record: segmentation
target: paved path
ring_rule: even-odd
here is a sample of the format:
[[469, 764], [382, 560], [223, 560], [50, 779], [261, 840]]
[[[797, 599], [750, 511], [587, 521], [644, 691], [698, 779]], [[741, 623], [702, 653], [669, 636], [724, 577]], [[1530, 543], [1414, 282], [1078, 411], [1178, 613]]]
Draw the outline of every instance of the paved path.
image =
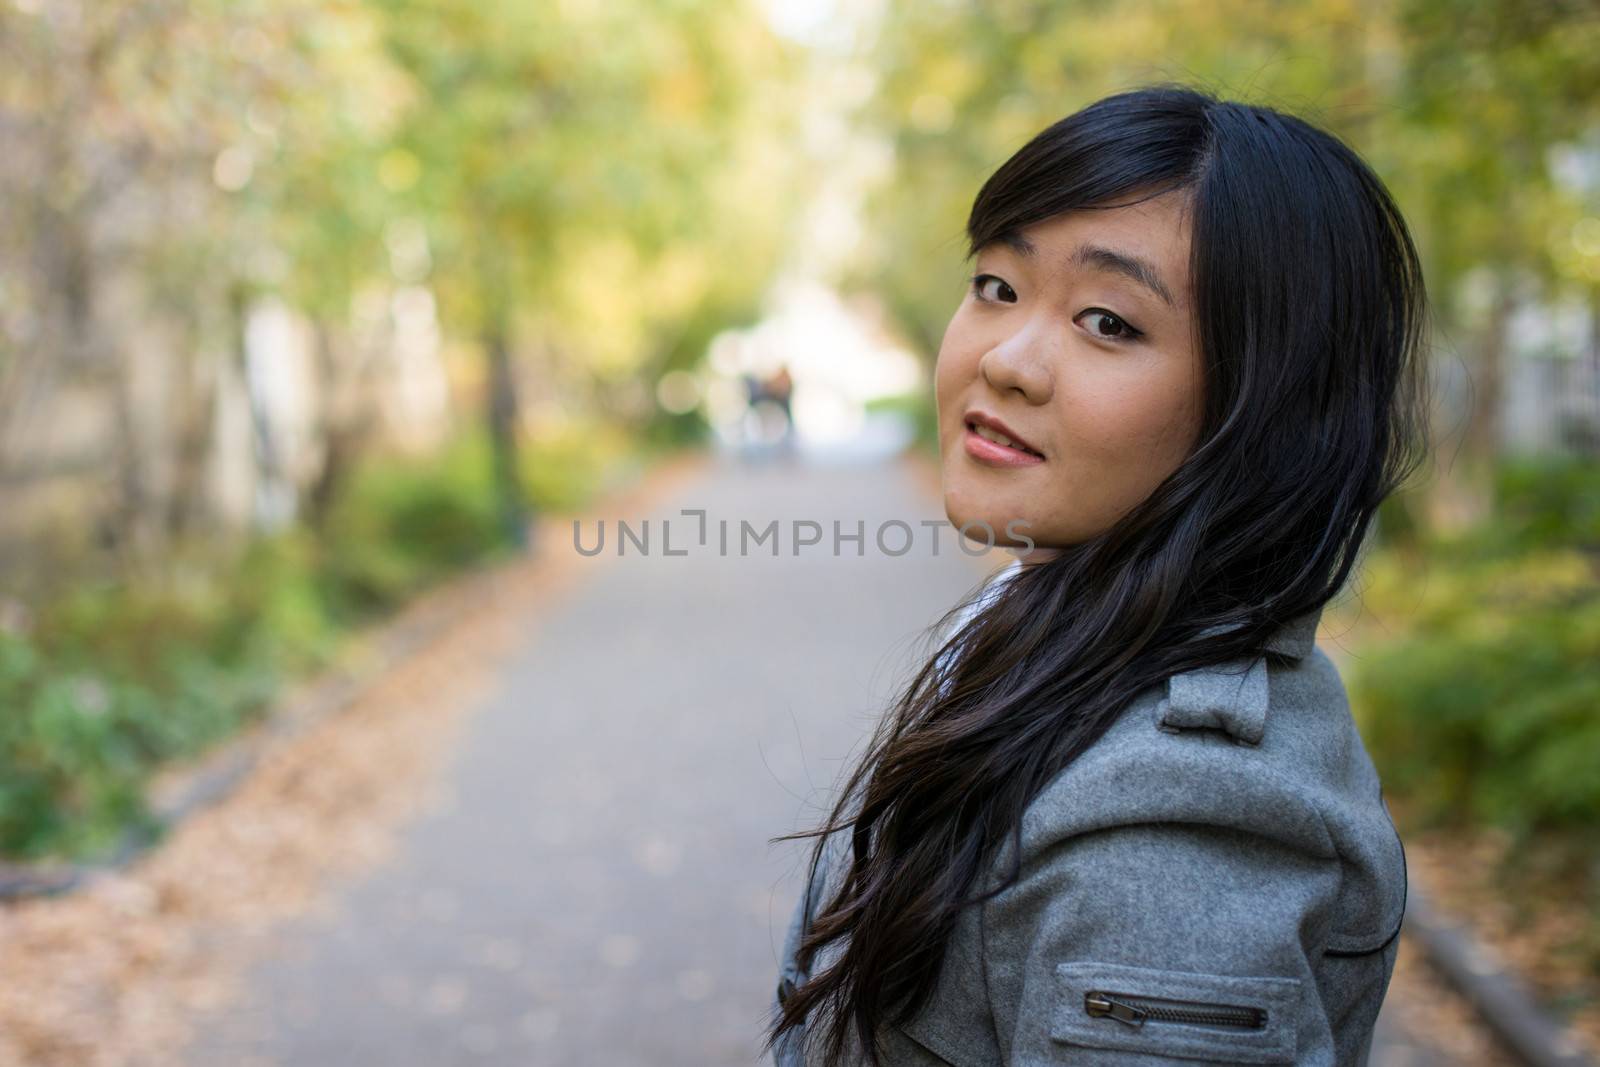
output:
[[[740, 467], [730, 461], [651, 515], [704, 507], [712, 524], [710, 546], [681, 557], [613, 558], [600, 563], [557, 618], [530, 624], [523, 650], [477, 713], [453, 762], [456, 804], [409, 827], [399, 858], [351, 890], [333, 923], [309, 921], [283, 935], [283, 952], [256, 969], [250, 1006], [197, 1045], [194, 1067], [260, 1061], [297, 1066], [508, 1064], [732, 1067], [751, 1063], [771, 993], [783, 929], [799, 885], [799, 844], [768, 845], [769, 837], [802, 826], [890, 694], [918, 632], [982, 576], [945, 529], [939, 559], [918, 547], [901, 558], [832, 556], [818, 546], [790, 555], [790, 520], [865, 520], [869, 537], [881, 521], [943, 518], [898, 466]], [[715, 523], [782, 520], [782, 556], [718, 557]], [[687, 544], [693, 520], [673, 522], [673, 549]]]
[[[457, 1064], [742, 1067], [755, 1061], [784, 926], [799, 885], [800, 845], [767, 841], [816, 817], [818, 801], [902, 678], [919, 631], [978, 581], [982, 572], [943, 529], [937, 559], [918, 520], [943, 518], [938, 506], [895, 464], [745, 467], [728, 460], [651, 514], [655, 518], [704, 507], [712, 524], [711, 546], [682, 557], [648, 556], [601, 561], [556, 617], [540, 621], [531, 608], [524, 646], [477, 712], [449, 766], [455, 803], [410, 825], [396, 859], [349, 889], [332, 920], [306, 920], [283, 932], [279, 952], [252, 972], [249, 1002], [212, 1027], [193, 1048], [192, 1067], [277, 1063], [292, 1067], [450, 1067]], [[911, 523], [918, 540], [904, 557], [833, 555], [819, 546], [790, 555], [789, 521], [813, 518], [829, 532], [834, 518], [872, 530], [891, 517]], [[716, 521], [782, 521], [781, 556], [717, 556]], [[690, 519], [673, 522], [673, 547], [689, 545]], [[1424, 1061], [1378, 1057], [1378, 1066]]]

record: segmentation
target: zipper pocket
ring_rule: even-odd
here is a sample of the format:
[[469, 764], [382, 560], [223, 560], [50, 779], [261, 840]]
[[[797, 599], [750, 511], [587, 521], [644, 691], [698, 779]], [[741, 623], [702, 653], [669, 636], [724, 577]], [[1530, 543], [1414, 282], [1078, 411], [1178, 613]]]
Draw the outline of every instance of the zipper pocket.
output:
[[1113, 1018], [1135, 1029], [1141, 1028], [1147, 1020], [1253, 1030], [1263, 1029], [1267, 1021], [1267, 1011], [1257, 1008], [1145, 997], [1095, 990], [1085, 992], [1084, 1008], [1087, 1015], [1096, 1018]]

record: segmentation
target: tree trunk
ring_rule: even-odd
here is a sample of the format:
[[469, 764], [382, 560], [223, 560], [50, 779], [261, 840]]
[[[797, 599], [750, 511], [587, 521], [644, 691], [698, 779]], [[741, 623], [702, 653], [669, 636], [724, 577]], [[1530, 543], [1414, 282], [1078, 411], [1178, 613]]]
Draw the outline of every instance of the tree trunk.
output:
[[505, 314], [497, 311], [491, 314], [482, 340], [489, 363], [487, 413], [494, 468], [494, 477], [501, 519], [508, 537], [519, 550], [526, 551], [531, 547], [528, 508], [522, 491], [519, 441], [517, 436], [518, 408]]
[[1456, 528], [1470, 527], [1485, 521], [1494, 509], [1495, 471], [1502, 449], [1502, 409], [1509, 320], [1516, 307], [1515, 275], [1502, 270], [1494, 276], [1495, 285], [1487, 320], [1477, 339], [1476, 358], [1473, 362], [1468, 417], [1459, 473], [1451, 479], [1454, 486], [1454, 520], [1450, 525]]
[[181, 541], [189, 535], [206, 512], [208, 503], [207, 464], [211, 456], [218, 390], [216, 370], [200, 340], [200, 330], [192, 315], [182, 312], [186, 352], [180, 357], [176, 390], [180, 399], [176, 407], [177, 429], [174, 435], [174, 481], [166, 506], [165, 525], [168, 541]]
[[1600, 283], [1590, 288], [1590, 342], [1588, 355], [1590, 363], [1587, 398], [1588, 402], [1587, 425], [1579, 432], [1580, 448], [1592, 457], [1600, 457]]
[[1516, 306], [1513, 280], [1504, 274], [1497, 276], [1496, 289], [1488, 320], [1479, 340], [1466, 445], [1468, 453], [1475, 465], [1487, 468], [1498, 458], [1501, 447], [1501, 411], [1507, 343], [1506, 338], [1509, 320]]
[[325, 530], [332, 507], [340, 495], [371, 428], [371, 419], [363, 404], [365, 397], [357, 395], [360, 376], [354, 381], [341, 362], [340, 351], [332, 330], [322, 318], [313, 323], [317, 354], [319, 427], [324, 449], [321, 470], [306, 494], [306, 519], [309, 526], [319, 532]]

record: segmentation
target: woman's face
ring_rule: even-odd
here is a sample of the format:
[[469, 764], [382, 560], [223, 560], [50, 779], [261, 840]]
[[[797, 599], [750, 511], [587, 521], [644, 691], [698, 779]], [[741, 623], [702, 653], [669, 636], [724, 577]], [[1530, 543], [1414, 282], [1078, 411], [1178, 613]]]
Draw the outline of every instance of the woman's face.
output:
[[[1025, 228], [1017, 245], [997, 242], [977, 253], [973, 283], [948, 326], [938, 354], [935, 384], [947, 516], [956, 527], [987, 521], [997, 545], [1022, 546], [1020, 537], [1007, 537], [1007, 523], [1044, 549], [1026, 558], [1033, 562], [1057, 547], [1084, 541], [1108, 528], [1174, 470], [1195, 445], [1202, 409], [1202, 368], [1189, 299], [1189, 226], [1181, 191], [1131, 205], [1068, 213]], [[1014, 447], [992, 441], [997, 422]], [[986, 540], [982, 526], [972, 525], [968, 537]]]

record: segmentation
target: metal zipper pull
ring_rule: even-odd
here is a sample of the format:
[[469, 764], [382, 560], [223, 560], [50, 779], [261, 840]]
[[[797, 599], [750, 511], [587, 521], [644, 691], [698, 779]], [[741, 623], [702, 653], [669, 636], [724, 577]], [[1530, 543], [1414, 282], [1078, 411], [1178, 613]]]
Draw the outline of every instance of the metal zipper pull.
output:
[[1258, 1029], [1266, 1025], [1267, 1013], [1259, 1008], [1133, 996], [1089, 990], [1085, 996], [1085, 1011], [1089, 1016], [1099, 1018], [1110, 1017], [1138, 1029], [1148, 1020], [1205, 1026]]
[[1085, 1006], [1087, 1013], [1093, 1017], [1111, 1017], [1136, 1028], [1142, 1025], [1148, 1013], [1138, 1008], [1100, 993], [1091, 992], [1086, 995]]

